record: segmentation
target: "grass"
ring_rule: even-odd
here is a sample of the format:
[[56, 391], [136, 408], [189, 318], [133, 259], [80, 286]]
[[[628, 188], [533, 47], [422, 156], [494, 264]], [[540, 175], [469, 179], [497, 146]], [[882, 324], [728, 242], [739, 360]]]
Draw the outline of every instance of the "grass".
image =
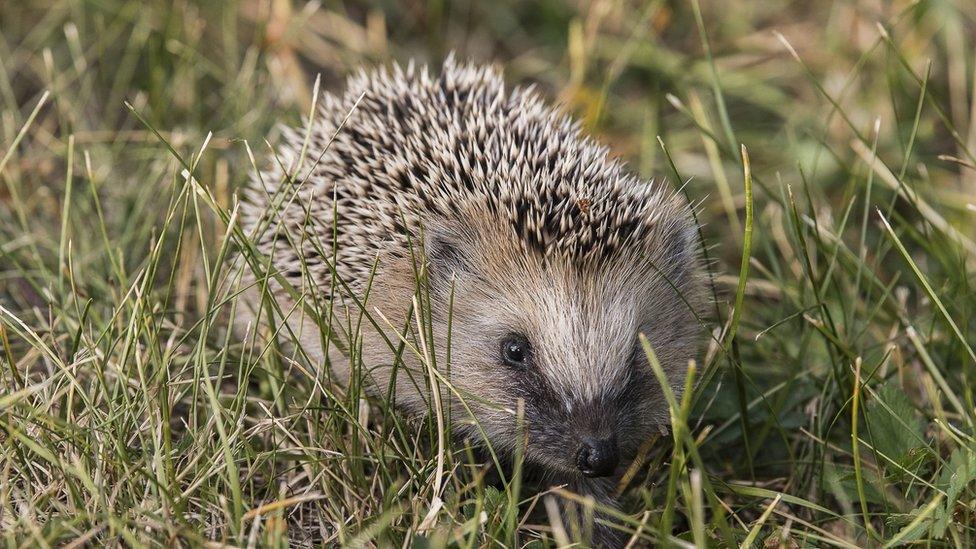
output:
[[127, 0], [43, 0], [0, 3], [0, 536], [6, 546], [196, 545], [273, 546], [340, 543], [352, 546], [567, 544], [581, 534], [551, 520], [553, 498], [574, 498], [566, 489], [539, 496], [520, 488], [517, 475], [497, 489], [465, 448], [441, 447], [440, 415], [408, 422], [357, 385], [335, 392], [301, 358], [254, 332], [242, 341], [226, 329], [239, 300], [228, 258], [249, 246], [234, 224], [237, 190], [269, 159], [282, 122], [301, 126], [319, 73], [322, 89], [335, 89], [358, 66], [415, 57], [436, 63], [447, 52], [504, 63], [510, 82], [536, 82], [646, 176], [665, 176], [697, 202], [716, 295], [697, 367], [688, 374], [689, 391], [672, 399], [672, 431], [647, 444], [643, 461], [629, 472], [621, 512], [613, 517], [639, 543], [765, 546], [972, 546], [976, 541], [976, 448], [974, 423], [976, 226], [975, 7], [961, 0], [872, 2], [595, 2], [580, 9], [575, 3], [381, 2], [138, 2]]

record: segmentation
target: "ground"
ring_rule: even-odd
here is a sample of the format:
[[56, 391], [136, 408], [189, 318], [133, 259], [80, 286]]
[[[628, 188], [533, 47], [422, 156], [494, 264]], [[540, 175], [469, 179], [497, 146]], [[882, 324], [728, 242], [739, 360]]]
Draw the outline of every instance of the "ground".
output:
[[437, 66], [447, 53], [503, 66], [509, 83], [534, 83], [642, 174], [681, 188], [696, 206], [710, 267], [713, 299], [689, 397], [674, 405], [672, 430], [651, 442], [622, 489], [623, 508], [614, 518], [636, 542], [726, 546], [874, 546], [908, 544], [966, 547], [976, 543], [976, 442], [974, 436], [976, 217], [976, 4], [964, 0], [662, 1], [529, 2], [235, 1], [38, 0], [0, 3], [0, 537], [6, 545], [391, 545], [420, 544], [471, 546], [561, 545], [577, 534], [550, 522], [545, 500], [510, 483], [489, 482], [463, 448], [447, 448], [438, 460], [437, 420], [408, 421], [357, 386], [335, 394], [316, 382], [319, 374], [286, 348], [227, 330], [238, 300], [227, 258], [248, 246], [234, 225], [237, 193], [258, 167], [267, 166], [282, 123], [304, 127], [318, 76], [320, 89], [339, 90], [346, 75], [362, 66], [417, 59]]

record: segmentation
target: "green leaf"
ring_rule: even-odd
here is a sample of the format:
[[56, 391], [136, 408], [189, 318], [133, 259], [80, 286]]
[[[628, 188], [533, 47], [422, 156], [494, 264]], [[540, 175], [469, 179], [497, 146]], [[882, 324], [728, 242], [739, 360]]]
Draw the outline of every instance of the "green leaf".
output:
[[[911, 402], [900, 387], [890, 380], [878, 389], [876, 397], [867, 404], [864, 411], [864, 417], [867, 424], [867, 430], [871, 444], [881, 454], [902, 465], [918, 461], [918, 448], [924, 447], [924, 423], [917, 413]], [[888, 463], [882, 459], [881, 463]]]
[[957, 448], [952, 453], [948, 464], [941, 472], [939, 483], [939, 487], [945, 491], [947, 496], [945, 507], [936, 513], [936, 519], [931, 530], [933, 537], [943, 537], [952, 518], [959, 497], [968, 484], [976, 480], [976, 453], [969, 449]]

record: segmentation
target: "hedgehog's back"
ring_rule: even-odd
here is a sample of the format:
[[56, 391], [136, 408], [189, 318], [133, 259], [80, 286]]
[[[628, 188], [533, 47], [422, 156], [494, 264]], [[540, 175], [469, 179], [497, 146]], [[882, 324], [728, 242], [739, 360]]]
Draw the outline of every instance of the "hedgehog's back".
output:
[[[403, 257], [423, 223], [441, 220], [465, 224], [475, 215], [509, 228], [527, 250], [570, 257], [582, 262], [607, 259], [684, 224], [680, 203], [663, 194], [660, 189], [623, 172], [619, 163], [608, 158], [607, 148], [580, 134], [578, 126], [542, 102], [531, 90], [519, 88], [506, 92], [501, 73], [489, 67], [458, 64], [449, 58], [437, 78], [411, 66], [356, 75], [340, 98], [325, 94], [312, 126], [301, 169], [294, 169], [306, 141], [305, 131], [287, 131], [275, 168], [264, 173], [252, 192], [244, 217], [245, 228], [254, 229], [264, 220], [268, 228], [257, 233], [258, 250], [274, 257], [276, 266], [288, 277], [297, 278], [306, 270], [315, 276], [331, 276], [326, 262], [335, 254], [339, 273], [354, 287], [369, 277], [378, 253]], [[283, 176], [282, 165], [298, 175], [292, 182]]]

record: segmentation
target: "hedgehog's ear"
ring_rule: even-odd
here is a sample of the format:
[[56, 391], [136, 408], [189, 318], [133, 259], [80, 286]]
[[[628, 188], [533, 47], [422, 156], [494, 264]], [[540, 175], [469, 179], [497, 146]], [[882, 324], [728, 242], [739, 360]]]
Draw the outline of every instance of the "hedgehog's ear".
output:
[[449, 285], [455, 276], [471, 271], [472, 264], [462, 237], [459, 232], [445, 228], [428, 228], [424, 236], [424, 250], [427, 262], [428, 278], [435, 287]]
[[685, 274], [692, 269], [697, 256], [698, 242], [697, 226], [691, 220], [687, 220], [679, 224], [671, 233], [666, 246], [666, 260], [671, 269], [678, 274]]

